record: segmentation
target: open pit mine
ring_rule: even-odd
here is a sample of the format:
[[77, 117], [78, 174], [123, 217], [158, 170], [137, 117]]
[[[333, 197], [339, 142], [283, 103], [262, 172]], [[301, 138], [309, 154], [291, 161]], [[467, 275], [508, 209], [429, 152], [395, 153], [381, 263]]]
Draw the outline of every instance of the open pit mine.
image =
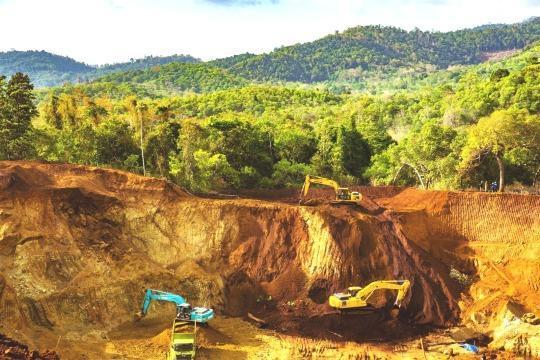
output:
[[[83, 166], [0, 161], [0, 359], [166, 359], [183, 358], [174, 350], [190, 352], [185, 358], [210, 359], [422, 359], [535, 358], [540, 354], [540, 196], [467, 192], [430, 191], [392, 187], [355, 187], [362, 196], [360, 205], [331, 205], [332, 193], [324, 189], [312, 189], [312, 204], [298, 205], [298, 190], [244, 192], [237, 198], [197, 197], [166, 181], [118, 171]], [[329, 297], [352, 286], [361, 287], [382, 280], [409, 281], [396, 313], [392, 307], [397, 296], [394, 290], [382, 288], [369, 298], [370, 311], [362, 313], [343, 311], [329, 305]], [[179, 319], [182, 299], [195, 306], [213, 310], [213, 319], [182, 325]], [[154, 289], [181, 297], [153, 298], [142, 318], [138, 317], [147, 289]], [[192, 348], [179, 346], [184, 339]]]

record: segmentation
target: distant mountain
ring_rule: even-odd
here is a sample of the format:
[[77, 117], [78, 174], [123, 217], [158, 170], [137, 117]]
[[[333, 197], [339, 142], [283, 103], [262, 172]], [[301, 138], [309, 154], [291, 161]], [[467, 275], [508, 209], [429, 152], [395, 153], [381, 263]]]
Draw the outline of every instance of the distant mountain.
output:
[[204, 63], [180, 63], [176, 62], [143, 70], [133, 70], [113, 73], [100, 78], [95, 82], [122, 84], [129, 84], [142, 85], [146, 88], [155, 92], [180, 92], [189, 91], [199, 93], [203, 93], [221, 90], [241, 87], [247, 85], [248, 81], [223, 69]]
[[16, 72], [23, 72], [29, 74], [36, 86], [47, 86], [56, 85], [65, 82], [70, 82], [77, 81], [78, 78], [91, 72], [95, 68], [67, 57], [53, 54], [43, 51], [10, 51], [0, 53], [0, 74], [8, 76]]
[[173, 55], [171, 56], [164, 56], [162, 57], [150, 56], [140, 59], [135, 59], [125, 63], [109, 64], [98, 67], [97, 70], [98, 74], [110, 73], [113, 72], [144, 69], [160, 65], [163, 65], [176, 62], [181, 63], [198, 63], [202, 61], [196, 58], [189, 55]]
[[9, 51], [7, 52], [0, 52], [0, 74], [8, 76], [16, 72], [23, 72], [29, 75], [35, 86], [40, 87], [54, 86], [69, 82], [84, 82], [89, 81], [109, 73], [128, 70], [143, 69], [174, 62], [187, 63], [197, 63], [201, 60], [188, 55], [175, 55], [163, 57], [157, 57], [151, 56], [140, 59], [136, 59], [129, 62], [113, 64], [109, 64], [97, 67], [88, 65], [68, 57], [57, 55], [44, 51]]
[[540, 38], [540, 17], [535, 17], [520, 23], [508, 25], [501, 24], [482, 26], [470, 29], [448, 32], [407, 31], [393, 27], [373, 26], [362, 26], [351, 28], [343, 32], [330, 35], [316, 41], [278, 48], [272, 52], [255, 56], [248, 54], [212, 61], [215, 65], [223, 67], [240, 76], [257, 81], [294, 81], [307, 83], [325, 81], [335, 79], [343, 71], [353, 69], [360, 71], [368, 71], [383, 68], [392, 69], [422, 64], [428, 64], [440, 69], [459, 64], [473, 64], [482, 62], [485, 58], [484, 53], [522, 48]]
[[[110, 81], [117, 84], [122, 81], [164, 90], [184, 91], [189, 90], [203, 92], [240, 86], [249, 82], [293, 82], [310, 83], [327, 82], [332, 86], [338, 84], [342, 89], [369, 90], [369, 82], [382, 80], [390, 83], [407, 73], [420, 71], [422, 76], [456, 65], [466, 65], [480, 63], [491, 57], [493, 53], [519, 49], [540, 39], [540, 17], [534, 17], [517, 24], [492, 24], [452, 32], [406, 31], [395, 27], [375, 26], [359, 26], [309, 42], [279, 48], [269, 53], [257, 55], [246, 53], [204, 63], [190, 55], [176, 55], [164, 57], [148, 57], [128, 62], [96, 67], [81, 63], [69, 58], [40, 51], [13, 51], [0, 53], [0, 74], [8, 75], [18, 71], [27, 72], [37, 87], [53, 86], [68, 82]], [[192, 66], [172, 65], [167, 64], [183, 64]]]

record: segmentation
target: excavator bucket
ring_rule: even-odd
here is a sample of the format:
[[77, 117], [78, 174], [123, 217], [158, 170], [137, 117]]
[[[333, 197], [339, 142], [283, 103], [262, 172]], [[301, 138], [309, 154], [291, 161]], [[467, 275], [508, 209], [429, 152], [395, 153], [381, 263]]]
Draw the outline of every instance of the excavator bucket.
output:
[[141, 311], [138, 311], [134, 316], [134, 320], [135, 322], [139, 322], [143, 317], [143, 315]]

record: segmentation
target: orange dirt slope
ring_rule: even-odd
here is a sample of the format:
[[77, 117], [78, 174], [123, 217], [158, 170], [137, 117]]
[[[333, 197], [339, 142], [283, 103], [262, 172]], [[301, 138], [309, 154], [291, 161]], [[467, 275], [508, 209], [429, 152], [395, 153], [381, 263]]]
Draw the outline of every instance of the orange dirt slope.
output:
[[[219, 314], [244, 317], [250, 312], [269, 321], [271, 327], [283, 333], [302, 336], [335, 338], [336, 331], [346, 340], [364, 341], [406, 338], [426, 330], [420, 325], [449, 326], [468, 316], [471, 305], [497, 290], [496, 298], [511, 297], [529, 307], [534, 305], [538, 294], [533, 285], [536, 274], [520, 276], [522, 269], [537, 269], [535, 236], [520, 236], [526, 229], [538, 234], [538, 213], [524, 206], [534, 207], [535, 196], [510, 201], [507, 196], [405, 190], [392, 188], [371, 190], [381, 208], [377, 211], [324, 205], [313, 207], [283, 203], [277, 195], [272, 201], [249, 199], [222, 200], [200, 199], [165, 181], [119, 171], [72, 165], [43, 164], [28, 162], [0, 162], [0, 309], [0, 331], [41, 349], [58, 347], [58, 352], [68, 358], [81, 353], [91, 358], [102, 358], [108, 351], [104, 341], [120, 329], [132, 329], [122, 336], [139, 336], [131, 325], [145, 288], [155, 288], [180, 293], [195, 305], [213, 306]], [[408, 278], [413, 283], [398, 321], [372, 319], [344, 318], [332, 313], [326, 302], [328, 295], [350, 285], [364, 285], [374, 280]], [[142, 325], [157, 322], [155, 335], [164, 330], [161, 320], [175, 313], [171, 304], [154, 304]], [[491, 217], [510, 204], [513, 215], [501, 217], [501, 225], [480, 216], [487, 206]], [[515, 292], [498, 287], [500, 274], [515, 282]], [[472, 282], [464, 287], [452, 274], [453, 269], [470, 277]], [[380, 306], [390, 305], [395, 294], [384, 293]], [[503, 240], [507, 224], [513, 240]], [[493, 236], [482, 234], [490, 228]], [[514, 226], [511, 219], [522, 221]]]

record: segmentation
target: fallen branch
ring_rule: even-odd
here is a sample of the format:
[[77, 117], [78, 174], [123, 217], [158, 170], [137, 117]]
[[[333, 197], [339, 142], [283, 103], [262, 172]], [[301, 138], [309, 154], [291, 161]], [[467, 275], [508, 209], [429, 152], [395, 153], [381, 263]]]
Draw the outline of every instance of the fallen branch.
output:
[[338, 338], [343, 338], [343, 336], [337, 333], [333, 332], [329, 330], [327, 330], [328, 332], [334, 335], [340, 337]]
[[424, 359], [427, 360], [426, 354], [423, 341], [423, 338], [420, 338], [420, 343]]
[[268, 325], [267, 322], [261, 319], [256, 317], [252, 314], [248, 312], [247, 314], [248, 318], [252, 320], [258, 324], [259, 324], [260, 327], [266, 327]]

